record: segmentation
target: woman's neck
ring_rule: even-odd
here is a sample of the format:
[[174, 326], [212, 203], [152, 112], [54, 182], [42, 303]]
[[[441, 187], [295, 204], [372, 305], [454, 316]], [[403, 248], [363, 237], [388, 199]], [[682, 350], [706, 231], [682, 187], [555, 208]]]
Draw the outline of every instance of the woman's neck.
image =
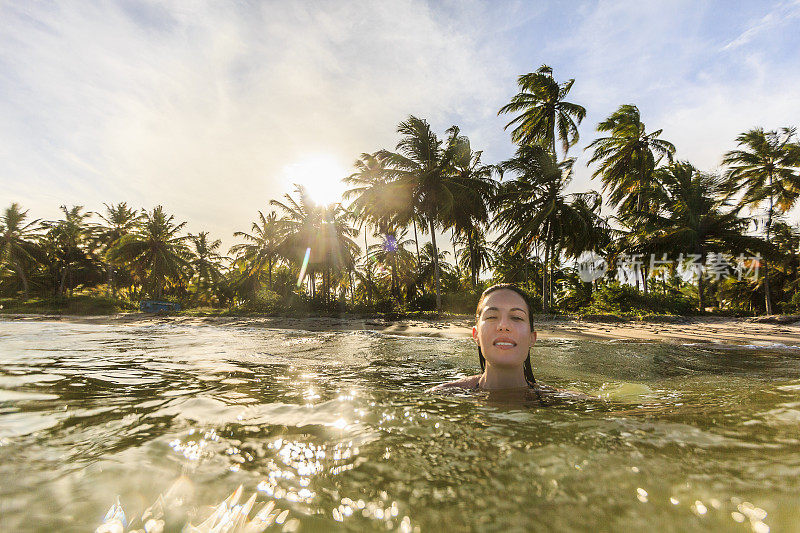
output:
[[528, 387], [529, 385], [525, 378], [521, 368], [512, 368], [496, 367], [488, 364], [488, 361], [486, 367], [478, 382], [479, 388], [484, 390], [501, 389]]

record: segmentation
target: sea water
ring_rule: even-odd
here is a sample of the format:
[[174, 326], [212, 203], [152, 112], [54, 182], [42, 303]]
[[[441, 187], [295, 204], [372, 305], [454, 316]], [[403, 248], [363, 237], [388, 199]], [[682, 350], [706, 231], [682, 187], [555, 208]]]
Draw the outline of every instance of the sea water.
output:
[[0, 320], [0, 531], [242, 531], [618, 531], [623, 530], [800, 531], [800, 350], [787, 345], [751, 346], [550, 340], [536, 343], [532, 356], [536, 379], [550, 385], [587, 392], [597, 399], [534, 403], [467, 393], [445, 395], [425, 392], [430, 386], [477, 372], [477, 355], [470, 339], [393, 336], [368, 331], [322, 332], [266, 328], [248, 319], [226, 324], [187, 324], [158, 319], [125, 324], [22, 320]]

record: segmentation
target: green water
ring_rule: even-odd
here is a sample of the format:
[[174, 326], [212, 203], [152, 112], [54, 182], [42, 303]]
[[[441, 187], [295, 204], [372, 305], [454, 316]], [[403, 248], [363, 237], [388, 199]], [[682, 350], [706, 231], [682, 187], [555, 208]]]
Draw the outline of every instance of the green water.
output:
[[315, 332], [267, 329], [247, 323], [189, 326], [155, 322], [104, 325], [35, 321], [0, 321], [0, 531], [113, 531], [115, 522], [105, 517], [111, 506], [127, 530], [143, 530], [142, 513], [149, 508], [150, 526], [176, 532], [200, 524], [241, 485], [241, 497], [212, 518], [221, 531], [228, 531], [246, 510], [240, 506], [256, 495], [247, 520], [270, 531], [622, 531], [800, 531], [800, 349], [782, 346], [735, 347], [575, 341], [537, 342], [533, 355], [535, 374], [541, 382], [600, 395], [606, 400], [523, 403], [478, 394], [436, 395], [424, 392], [429, 386], [477, 371], [476, 354], [470, 340], [389, 336], [366, 332]]

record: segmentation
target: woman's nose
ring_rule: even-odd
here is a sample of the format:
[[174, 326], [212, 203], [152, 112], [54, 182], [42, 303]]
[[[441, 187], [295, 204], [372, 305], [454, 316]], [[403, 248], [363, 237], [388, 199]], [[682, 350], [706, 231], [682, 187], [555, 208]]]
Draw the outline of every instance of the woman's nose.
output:
[[501, 317], [498, 323], [498, 329], [504, 329], [508, 331], [510, 331], [510, 320], [508, 317], [502, 316]]

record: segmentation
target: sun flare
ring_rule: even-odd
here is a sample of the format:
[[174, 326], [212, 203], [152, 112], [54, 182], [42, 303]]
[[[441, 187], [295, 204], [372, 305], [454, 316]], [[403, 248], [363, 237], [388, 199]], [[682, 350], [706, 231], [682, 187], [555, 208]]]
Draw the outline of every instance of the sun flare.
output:
[[283, 178], [291, 188], [295, 183], [304, 186], [308, 191], [312, 200], [318, 204], [325, 205], [340, 202], [342, 194], [345, 189], [345, 185], [341, 180], [349, 174], [342, 164], [333, 156], [326, 154], [319, 154], [305, 157], [283, 168]]

